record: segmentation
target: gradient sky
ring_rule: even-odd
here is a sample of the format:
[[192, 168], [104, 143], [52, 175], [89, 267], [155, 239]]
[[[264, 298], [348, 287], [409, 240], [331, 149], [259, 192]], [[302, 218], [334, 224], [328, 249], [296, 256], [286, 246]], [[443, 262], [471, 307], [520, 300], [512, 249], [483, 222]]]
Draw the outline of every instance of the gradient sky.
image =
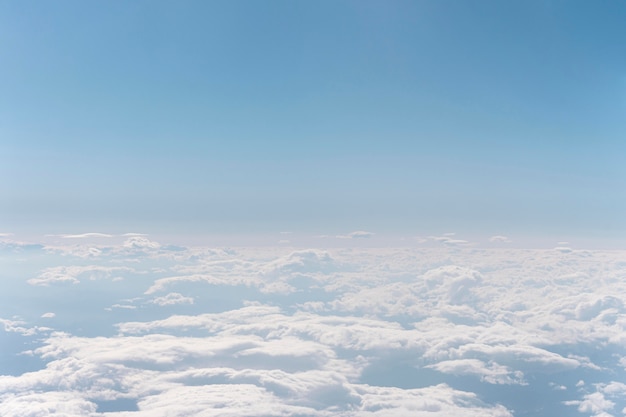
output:
[[361, 229], [381, 233], [462, 232], [496, 234], [563, 234], [598, 238], [623, 236], [626, 231], [626, 2], [616, 1], [479, 1], [148, 1], [108, 2], [15, 0], [0, 2], [0, 232], [68, 233], [72, 232], [261, 233], [288, 230], [337, 233]]

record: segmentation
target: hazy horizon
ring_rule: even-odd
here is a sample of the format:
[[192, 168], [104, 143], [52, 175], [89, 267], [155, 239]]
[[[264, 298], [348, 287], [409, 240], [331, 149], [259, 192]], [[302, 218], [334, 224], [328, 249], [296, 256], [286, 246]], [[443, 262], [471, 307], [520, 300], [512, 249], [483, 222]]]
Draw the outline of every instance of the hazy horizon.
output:
[[583, 1], [480, 2], [377, 1], [307, 2], [191, 2], [141, 1], [112, 4], [65, 1], [50, 3], [8, 1], [0, 5], [0, 34], [7, 40], [0, 46], [4, 64], [0, 69], [0, 167], [1, 183], [0, 231], [18, 233], [123, 233], [134, 230], [152, 234], [257, 234], [287, 231], [335, 235], [361, 229], [381, 234], [403, 234], [530, 235], [540, 239], [561, 234], [580, 238], [613, 239], [626, 233], [625, 163], [626, 70], [623, 21], [626, 9], [619, 1], [596, 4]]

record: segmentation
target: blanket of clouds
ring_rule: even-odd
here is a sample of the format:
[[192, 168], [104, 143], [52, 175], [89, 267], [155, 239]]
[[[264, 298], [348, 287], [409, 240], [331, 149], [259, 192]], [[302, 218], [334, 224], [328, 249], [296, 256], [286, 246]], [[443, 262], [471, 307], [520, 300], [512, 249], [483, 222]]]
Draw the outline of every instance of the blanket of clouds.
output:
[[[427, 239], [430, 243], [403, 248], [374, 248], [348, 244], [311, 249], [290, 246], [286, 240], [274, 247], [225, 248], [171, 245], [141, 234], [111, 235], [93, 234], [59, 236], [42, 242], [25, 242], [9, 235], [0, 236], [0, 415], [14, 417], [73, 416], [128, 417], [220, 416], [466, 416], [470, 417], [573, 416], [618, 417], [626, 414], [626, 252], [618, 250], [585, 250], [568, 248], [564, 242], [552, 249], [512, 249], [506, 236], [494, 236], [488, 245], [476, 245], [449, 235]], [[319, 240], [371, 238], [372, 234], [360, 231]]]

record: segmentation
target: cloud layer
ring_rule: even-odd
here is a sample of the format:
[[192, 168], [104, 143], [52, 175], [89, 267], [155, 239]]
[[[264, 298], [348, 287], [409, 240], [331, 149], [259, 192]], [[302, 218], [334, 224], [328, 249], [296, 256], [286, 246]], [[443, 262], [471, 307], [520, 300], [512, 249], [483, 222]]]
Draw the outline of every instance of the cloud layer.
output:
[[619, 416], [626, 405], [626, 389], [621, 381], [626, 374], [626, 256], [618, 251], [479, 249], [466, 246], [447, 235], [437, 238], [445, 245], [429, 249], [325, 249], [180, 247], [157, 243], [145, 236], [132, 235], [115, 244], [104, 238], [96, 243], [34, 247], [30, 254], [34, 267], [22, 270], [24, 251], [13, 262], [20, 286], [12, 286], [16, 298], [45, 300], [26, 309], [10, 303], [1, 308], [7, 351], [23, 369], [0, 368], [0, 415], [21, 416], [407, 416], [463, 416], [566, 415]]

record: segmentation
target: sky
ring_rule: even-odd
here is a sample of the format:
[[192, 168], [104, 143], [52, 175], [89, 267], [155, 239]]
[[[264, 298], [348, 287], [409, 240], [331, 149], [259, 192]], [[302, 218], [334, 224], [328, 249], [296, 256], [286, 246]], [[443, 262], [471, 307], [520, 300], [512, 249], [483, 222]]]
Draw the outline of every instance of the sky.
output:
[[626, 3], [617, 1], [236, 1], [124, 1], [112, 2], [8, 0], [0, 2], [0, 413], [12, 417], [163, 417], [167, 416], [434, 417], [626, 417], [626, 163]]
[[239, 235], [289, 231], [338, 234], [361, 229], [380, 234], [458, 233], [496, 235], [575, 236], [598, 240], [622, 238], [625, 231], [626, 141], [626, 6], [623, 2], [553, 1], [504, 2], [418, 1], [272, 1], [268, 2], [224, 1], [41, 2], [25, 0], [0, 3], [0, 233], [122, 233], [132, 231], [178, 235]]

